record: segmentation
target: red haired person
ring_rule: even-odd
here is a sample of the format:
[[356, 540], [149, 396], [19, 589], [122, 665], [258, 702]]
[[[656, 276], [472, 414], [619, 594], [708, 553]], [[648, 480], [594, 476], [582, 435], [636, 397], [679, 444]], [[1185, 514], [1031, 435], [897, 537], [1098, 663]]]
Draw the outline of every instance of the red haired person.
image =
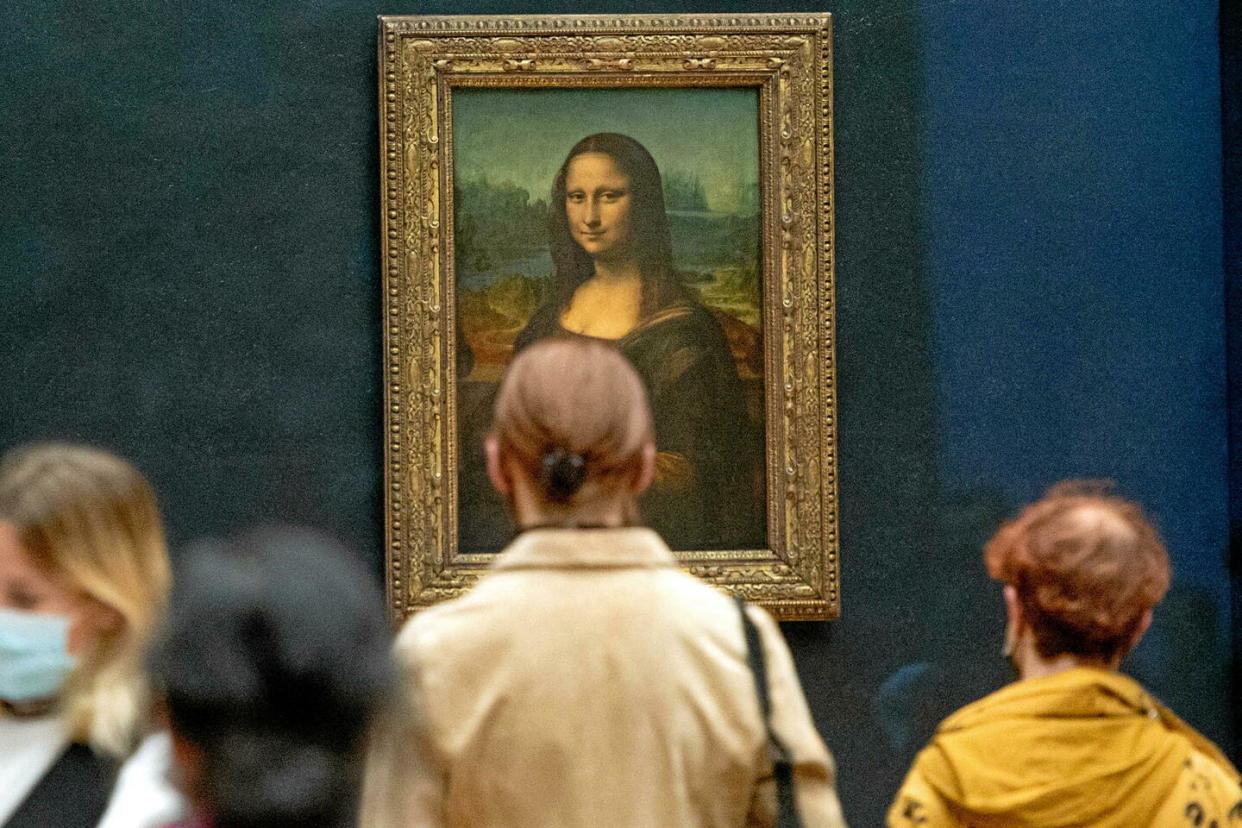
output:
[[1138, 506], [1080, 483], [1060, 485], [999, 530], [985, 548], [984, 557], [990, 576], [1002, 582], [1007, 619], [1005, 650], [1017, 669], [1020, 680], [954, 713], [941, 724], [930, 743], [918, 756], [888, 814], [889, 826], [991, 826], [1092, 826], [1098, 828], [1187, 825], [1224, 827], [1242, 825], [1242, 792], [1237, 771], [1219, 750], [1117, 670], [1119, 662], [1140, 641], [1169, 585], [1169, 558], [1157, 533]]

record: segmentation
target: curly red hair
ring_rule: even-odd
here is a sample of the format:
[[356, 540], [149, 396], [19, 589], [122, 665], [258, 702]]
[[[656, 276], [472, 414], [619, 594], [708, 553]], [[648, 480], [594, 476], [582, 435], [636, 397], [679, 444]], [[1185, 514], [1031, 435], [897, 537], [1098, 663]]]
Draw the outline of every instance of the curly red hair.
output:
[[1037, 650], [1044, 659], [1064, 654], [1093, 659], [1110, 660], [1125, 654], [1136, 641], [1146, 613], [1163, 598], [1171, 581], [1168, 555], [1159, 534], [1138, 505], [1109, 493], [1106, 486], [1089, 481], [1067, 481], [1052, 488], [1044, 498], [1026, 507], [1017, 518], [1003, 525], [985, 547], [984, 558], [990, 576], [1015, 587], [1024, 615], [1032, 629]]

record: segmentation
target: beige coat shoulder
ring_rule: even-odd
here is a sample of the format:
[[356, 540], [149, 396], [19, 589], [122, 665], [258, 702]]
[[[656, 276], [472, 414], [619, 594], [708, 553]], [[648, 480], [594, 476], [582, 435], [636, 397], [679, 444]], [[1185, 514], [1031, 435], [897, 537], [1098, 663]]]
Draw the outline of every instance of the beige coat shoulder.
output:
[[[769, 824], [772, 799], [765, 733], [746, 656], [741, 624], [734, 601], [679, 570], [670, 552], [649, 529], [599, 531], [539, 531], [520, 536], [470, 594], [416, 616], [401, 632], [396, 645], [409, 707], [401, 721], [377, 734], [368, 771], [363, 826], [732, 826]], [[785, 642], [768, 614], [751, 608], [767, 654], [774, 726], [795, 758], [800, 809], [807, 826], [841, 826], [831, 756], [816, 733]]]

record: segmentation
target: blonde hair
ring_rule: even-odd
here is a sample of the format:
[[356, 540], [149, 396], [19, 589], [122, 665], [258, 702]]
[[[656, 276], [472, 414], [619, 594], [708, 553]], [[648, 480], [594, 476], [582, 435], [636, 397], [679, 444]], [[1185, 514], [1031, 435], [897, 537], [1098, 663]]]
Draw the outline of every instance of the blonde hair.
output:
[[[639, 464], [643, 448], [653, 440], [652, 420], [642, 381], [623, 355], [617, 349], [592, 339], [545, 339], [522, 351], [512, 363], [502, 383], [495, 406], [493, 431], [503, 451], [524, 466], [529, 474], [543, 486], [545, 500], [571, 507], [614, 489], [616, 481]], [[567, 458], [574, 458], [582, 478], [568, 486], [558, 486], [557, 473]]]
[[12, 450], [0, 462], [0, 520], [14, 524], [22, 547], [33, 563], [116, 613], [121, 623], [102, 634], [97, 646], [83, 657], [67, 683], [61, 704], [72, 737], [110, 755], [121, 756], [131, 750], [148, 713], [149, 695], [144, 666], [145, 651], [164, 614], [171, 577], [164, 533], [154, 494], [146, 479], [129, 463], [100, 449], [63, 444], [39, 444]]

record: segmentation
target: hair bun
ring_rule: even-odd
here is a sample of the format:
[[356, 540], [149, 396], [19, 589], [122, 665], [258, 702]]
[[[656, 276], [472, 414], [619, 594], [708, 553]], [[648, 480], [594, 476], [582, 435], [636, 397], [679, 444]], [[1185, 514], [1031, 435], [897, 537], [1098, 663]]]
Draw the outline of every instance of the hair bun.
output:
[[556, 447], [545, 452], [541, 461], [541, 482], [548, 496], [556, 502], [567, 502], [582, 486], [586, 478], [586, 464], [584, 456], [578, 453], [572, 453], [561, 447]]

